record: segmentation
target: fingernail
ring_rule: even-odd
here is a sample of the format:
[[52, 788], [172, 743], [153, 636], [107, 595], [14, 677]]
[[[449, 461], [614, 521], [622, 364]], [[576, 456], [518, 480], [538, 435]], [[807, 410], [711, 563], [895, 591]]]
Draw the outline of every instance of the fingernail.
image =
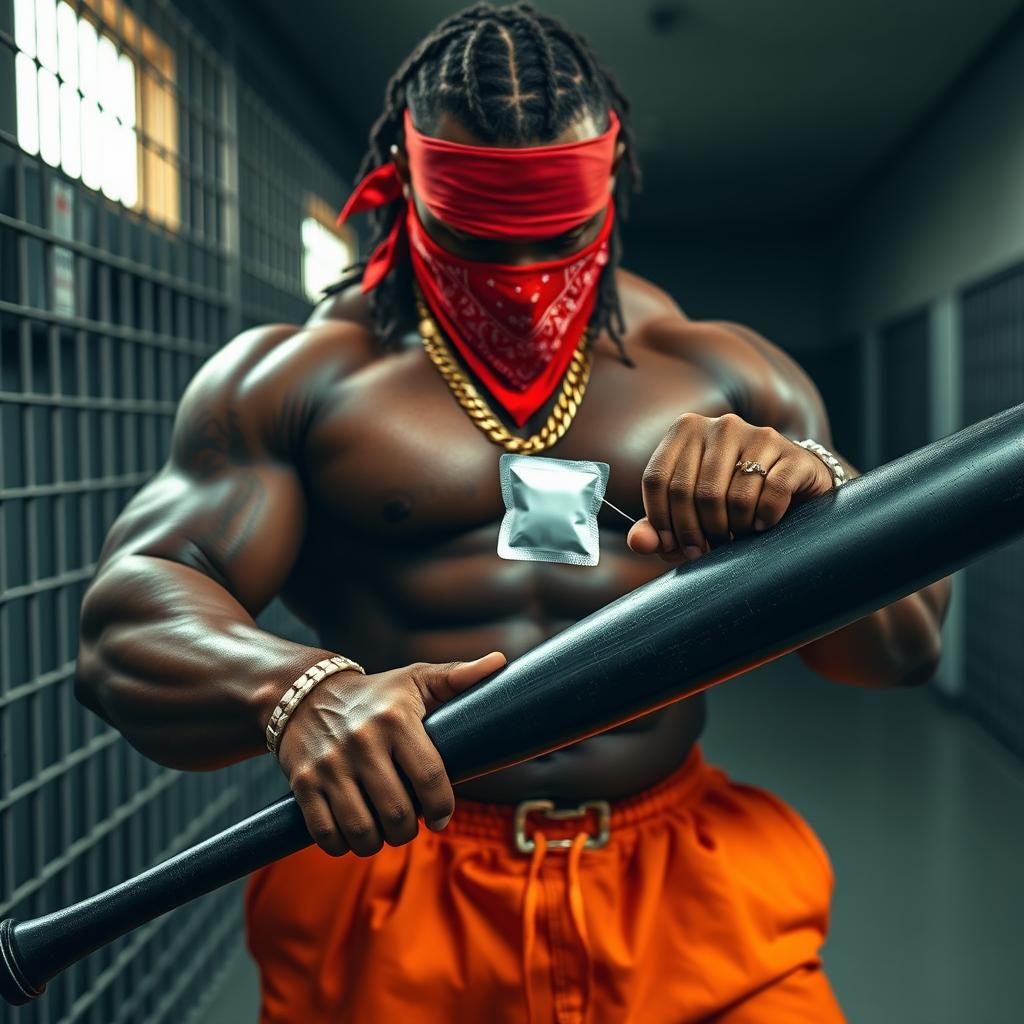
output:
[[684, 555], [690, 560], [694, 560], [700, 557], [702, 553], [702, 549], [693, 545], [689, 545], [684, 548]]
[[754, 527], [755, 531], [763, 531], [765, 528], [765, 524], [761, 519], [756, 519], [754, 523]]
[[443, 830], [451, 819], [452, 815], [450, 814], [444, 818], [428, 823], [429, 828], [434, 831], [439, 831]]
[[675, 550], [676, 544], [674, 536], [670, 531], [658, 531], [658, 533], [663, 549], [667, 551]]

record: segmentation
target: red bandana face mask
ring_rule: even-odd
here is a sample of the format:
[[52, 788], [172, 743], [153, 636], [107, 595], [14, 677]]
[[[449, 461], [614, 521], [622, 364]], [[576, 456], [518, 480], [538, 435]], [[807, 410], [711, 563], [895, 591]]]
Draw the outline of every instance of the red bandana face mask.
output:
[[405, 111], [405, 139], [413, 188], [434, 216], [461, 231], [485, 238], [508, 239], [546, 238], [558, 235], [608, 209], [596, 240], [566, 258], [529, 265], [506, 265], [460, 259], [430, 238], [411, 204], [405, 201], [398, 169], [391, 163], [379, 167], [360, 182], [337, 219], [341, 224], [350, 214], [401, 200], [408, 208], [397, 216], [391, 233], [371, 255], [363, 279], [363, 292], [369, 291], [390, 271], [399, 247], [408, 242], [413, 270], [432, 312], [447, 337], [484, 386], [520, 427], [547, 401], [563, 376], [592, 312], [600, 275], [608, 260], [608, 243], [615, 215], [608, 189], [619, 121], [611, 110], [609, 130], [595, 138], [568, 144], [516, 148], [467, 146], [418, 133]]
[[551, 396], [566, 370], [593, 311], [600, 274], [608, 259], [608, 242], [614, 216], [611, 202], [596, 240], [567, 258], [527, 265], [507, 265], [465, 260], [451, 254], [430, 238], [411, 205], [406, 218], [413, 270], [435, 319], [467, 364], [519, 427]]

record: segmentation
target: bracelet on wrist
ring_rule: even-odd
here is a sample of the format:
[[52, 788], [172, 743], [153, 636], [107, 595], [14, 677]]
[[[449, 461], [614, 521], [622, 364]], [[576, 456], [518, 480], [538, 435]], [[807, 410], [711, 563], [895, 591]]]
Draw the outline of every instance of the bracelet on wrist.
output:
[[795, 443], [816, 455], [828, 468], [833, 478], [833, 489], [837, 488], [848, 481], [846, 470], [832, 452], [811, 438], [806, 439]]
[[337, 655], [322, 660], [309, 668], [293, 682], [280, 699], [271, 716], [266, 729], [266, 744], [269, 751], [277, 757], [282, 734], [285, 726], [300, 702], [320, 681], [330, 675], [343, 670], [357, 670], [365, 675], [363, 667], [350, 659]]

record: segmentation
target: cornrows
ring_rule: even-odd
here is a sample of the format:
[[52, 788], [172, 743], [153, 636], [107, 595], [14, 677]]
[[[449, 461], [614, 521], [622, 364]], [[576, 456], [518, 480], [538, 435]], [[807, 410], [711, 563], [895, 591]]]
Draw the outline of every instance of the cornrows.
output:
[[[408, 105], [417, 128], [428, 134], [435, 133], [442, 112], [457, 117], [468, 129], [488, 143], [496, 145], [544, 144], [589, 112], [602, 131], [607, 127], [609, 108], [614, 108], [621, 122], [621, 139], [627, 147], [614, 190], [617, 216], [610, 241], [609, 261], [603, 272], [591, 324], [597, 330], [607, 330], [627, 365], [634, 365], [622, 342], [625, 326], [614, 272], [621, 258], [620, 223], [628, 213], [628, 198], [641, 181], [628, 103], [613, 75], [602, 65], [583, 38], [556, 19], [523, 2], [502, 8], [480, 2], [442, 21], [410, 54], [387, 83], [384, 109], [371, 128], [369, 146], [357, 174], [357, 180], [391, 158], [390, 147], [401, 140], [403, 111]], [[371, 310], [385, 345], [393, 344], [403, 308], [412, 315], [412, 273], [407, 255], [402, 255], [391, 274], [371, 292]], [[398, 213], [395, 205], [374, 212], [370, 251], [389, 233]], [[358, 264], [325, 293], [335, 293], [359, 278], [365, 264]]]

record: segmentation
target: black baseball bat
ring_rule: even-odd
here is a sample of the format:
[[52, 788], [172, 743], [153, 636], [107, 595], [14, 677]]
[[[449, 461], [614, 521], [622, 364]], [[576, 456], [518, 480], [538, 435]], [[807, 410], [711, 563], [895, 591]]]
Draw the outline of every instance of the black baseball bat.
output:
[[[726, 544], [693, 563], [681, 565], [616, 600], [539, 645], [428, 716], [424, 725], [455, 783], [518, 763], [613, 727], [778, 658], [952, 572], [1024, 532], [1024, 403], [901, 457], [791, 511], [771, 530]], [[297, 803], [290, 793], [218, 834], [127, 881], [73, 905], [32, 920], [0, 922], [0, 994], [13, 1005], [41, 995], [48, 980], [85, 955], [155, 917], [313, 843]]]

